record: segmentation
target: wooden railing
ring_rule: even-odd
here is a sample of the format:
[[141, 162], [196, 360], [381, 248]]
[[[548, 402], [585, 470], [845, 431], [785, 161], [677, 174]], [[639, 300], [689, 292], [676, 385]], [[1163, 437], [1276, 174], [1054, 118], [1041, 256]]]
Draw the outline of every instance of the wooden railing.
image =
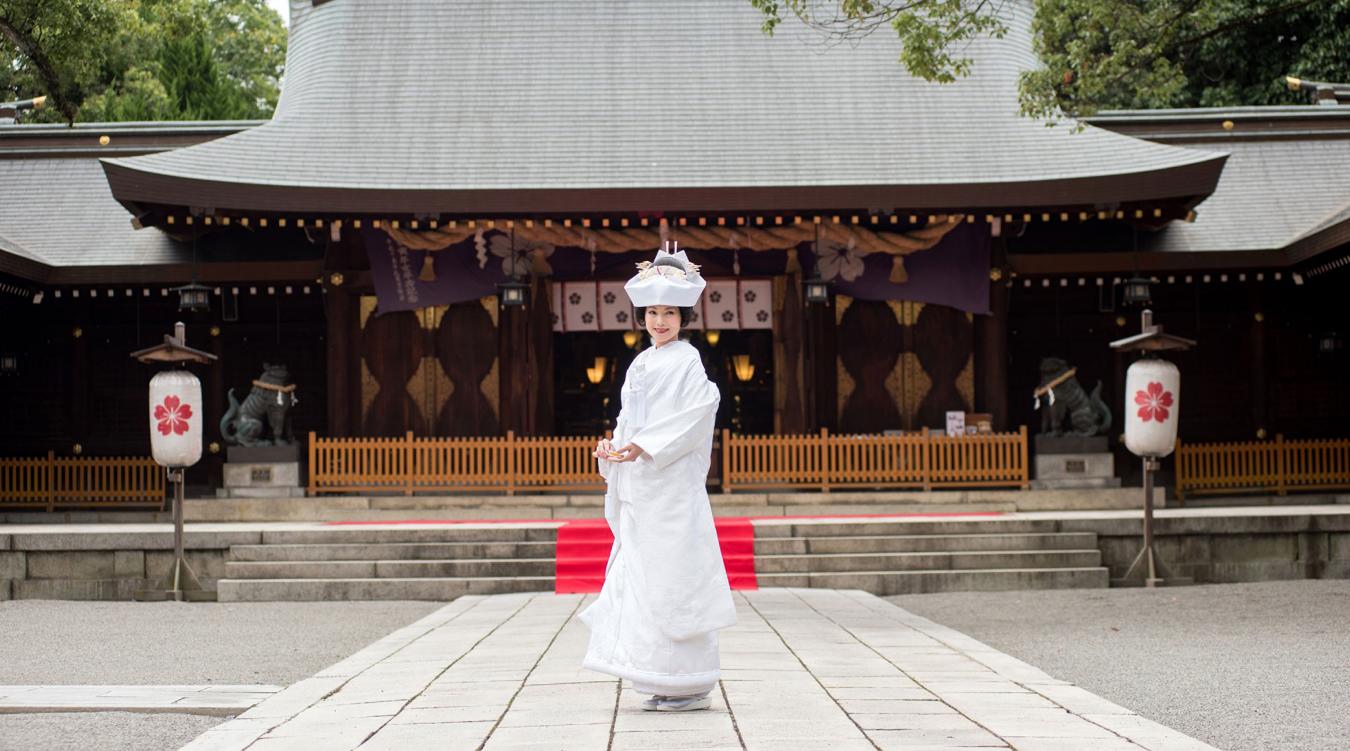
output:
[[1199, 495], [1232, 492], [1272, 492], [1283, 495], [1290, 491], [1350, 488], [1350, 439], [1320, 440], [1288, 440], [1278, 434], [1273, 441], [1188, 444], [1178, 440], [1176, 448], [1176, 496], [1183, 501], [1187, 494]]
[[51, 511], [63, 507], [155, 507], [163, 511], [165, 501], [165, 470], [148, 457], [57, 457], [50, 451], [46, 457], [28, 458], [0, 458], [0, 507]]
[[321, 438], [310, 432], [308, 493], [400, 492], [408, 496], [418, 492], [505, 492], [557, 490], [598, 491], [604, 488], [592, 453], [598, 439], [585, 437], [517, 437], [511, 431], [504, 437], [416, 437], [410, 432], [399, 438]]
[[723, 430], [723, 491], [796, 488], [828, 490], [846, 487], [897, 488], [1028, 487], [1027, 434], [1023, 425], [1018, 432], [953, 436], [927, 431], [905, 435], [831, 435], [824, 429], [817, 435], [737, 436]]

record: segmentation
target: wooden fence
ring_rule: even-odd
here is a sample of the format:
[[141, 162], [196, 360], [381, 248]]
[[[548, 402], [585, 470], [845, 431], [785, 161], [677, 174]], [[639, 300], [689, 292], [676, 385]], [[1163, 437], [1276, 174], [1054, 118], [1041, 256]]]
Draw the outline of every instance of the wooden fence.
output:
[[1178, 440], [1176, 448], [1176, 496], [1183, 501], [1187, 494], [1212, 494], [1232, 492], [1272, 492], [1283, 495], [1290, 491], [1350, 488], [1350, 439], [1288, 440], [1278, 434], [1273, 441], [1186, 444]]
[[[1028, 487], [1026, 428], [1016, 433], [955, 436], [927, 432], [903, 436], [843, 435], [736, 436], [724, 430], [713, 453], [721, 452], [721, 482], [723, 491], [758, 489], [873, 487], [881, 488]], [[409, 495], [420, 492], [458, 492], [601, 491], [604, 487], [592, 454], [597, 437], [517, 437], [509, 431], [506, 437], [420, 438], [409, 433], [399, 438], [322, 438], [310, 433], [308, 493], [397, 492]]]
[[57, 457], [50, 451], [46, 457], [28, 458], [0, 458], [0, 507], [51, 511], [57, 508], [74, 507], [106, 508], [151, 507], [163, 510], [166, 498], [165, 491], [166, 481], [165, 470], [148, 457]]
[[829, 489], [848, 487], [893, 488], [1016, 487], [1025, 489], [1028, 485], [1027, 434], [1023, 425], [1018, 432], [953, 436], [935, 432], [900, 435], [831, 435], [824, 429], [817, 435], [737, 436], [723, 430], [723, 490], [744, 489]]
[[320, 438], [311, 432], [309, 443], [309, 494], [360, 492], [400, 492], [407, 496], [419, 492], [481, 492], [485, 493], [554, 490], [597, 491], [604, 490], [593, 453], [598, 438], [576, 437], [517, 437], [510, 431], [505, 437], [419, 438], [409, 432], [401, 438]]

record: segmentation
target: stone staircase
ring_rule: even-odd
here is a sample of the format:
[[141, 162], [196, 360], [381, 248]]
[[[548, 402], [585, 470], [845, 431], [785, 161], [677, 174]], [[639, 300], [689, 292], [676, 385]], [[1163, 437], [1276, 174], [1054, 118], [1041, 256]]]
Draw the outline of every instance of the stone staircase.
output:
[[[1059, 532], [1055, 520], [968, 519], [957, 520], [788, 520], [755, 525], [755, 567], [759, 585], [861, 589], [880, 595], [957, 591], [1107, 587], [1110, 581], [1093, 532]], [[217, 589], [220, 601], [392, 600], [450, 600], [462, 595], [553, 590], [557, 524], [342, 527], [264, 531], [261, 543], [230, 545]]]
[[1095, 532], [1058, 532], [1053, 520], [989, 520], [973, 521], [867, 521], [760, 524], [756, 529], [756, 572], [760, 587], [780, 586], [861, 589], [879, 595], [1027, 589], [1102, 588], [1109, 586], [1109, 570], [1103, 566]]
[[396, 528], [334, 528], [264, 531], [262, 544], [230, 546], [225, 563], [225, 575], [217, 583], [219, 601], [407, 600], [451, 600], [463, 595], [553, 590], [556, 524]]

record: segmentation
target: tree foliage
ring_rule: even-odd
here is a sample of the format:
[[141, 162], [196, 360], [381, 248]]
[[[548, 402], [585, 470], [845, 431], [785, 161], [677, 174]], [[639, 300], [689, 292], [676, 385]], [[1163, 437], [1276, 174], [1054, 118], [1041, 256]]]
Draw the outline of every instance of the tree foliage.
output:
[[50, 95], [54, 106], [26, 119], [70, 122], [186, 119], [253, 119], [269, 117], [278, 99], [287, 33], [279, 16], [261, 0], [0, 0], [0, 59], [9, 64], [0, 67], [0, 100]]
[[[1324, 81], [1350, 81], [1350, 0], [1036, 0], [1032, 28], [1034, 48], [1044, 66], [1022, 75], [1018, 95], [1024, 114], [1053, 120], [1064, 114], [1083, 117], [1101, 109], [1260, 105], [1307, 102], [1306, 94], [1288, 91], [1282, 78], [1288, 75]], [[909, 73], [929, 81], [948, 82], [969, 74], [971, 60], [962, 54], [964, 44], [979, 36], [1002, 36], [1007, 30], [1006, 0], [749, 0], [766, 17], [762, 28], [770, 34], [786, 18], [795, 18], [833, 40], [856, 38], [888, 27], [900, 42], [899, 59]]]

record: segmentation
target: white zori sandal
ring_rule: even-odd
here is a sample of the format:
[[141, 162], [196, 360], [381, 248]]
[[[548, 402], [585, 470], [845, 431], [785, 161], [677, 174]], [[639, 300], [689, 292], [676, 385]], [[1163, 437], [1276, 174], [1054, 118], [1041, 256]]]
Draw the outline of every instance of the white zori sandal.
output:
[[701, 696], [665, 697], [657, 701], [656, 711], [673, 712], [705, 710], [710, 708], [711, 700], [706, 694]]

